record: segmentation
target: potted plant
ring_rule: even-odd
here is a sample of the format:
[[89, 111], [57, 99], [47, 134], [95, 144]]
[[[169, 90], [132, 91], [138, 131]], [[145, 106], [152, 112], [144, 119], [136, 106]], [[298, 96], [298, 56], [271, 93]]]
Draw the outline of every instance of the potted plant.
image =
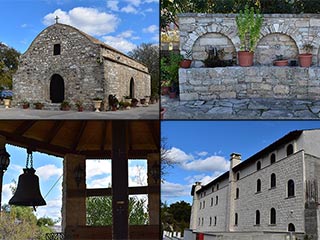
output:
[[260, 31], [262, 26], [263, 18], [258, 9], [256, 13], [253, 7], [249, 8], [247, 4], [244, 11], [240, 10], [240, 12], [236, 18], [236, 23], [240, 40], [240, 51], [238, 51], [238, 57], [239, 65], [244, 67], [253, 65], [253, 57], [255, 48], [260, 35]]
[[124, 102], [127, 102], [131, 103], [132, 98], [129, 96], [124, 96]]
[[190, 68], [192, 61], [192, 50], [187, 50], [182, 61], [180, 63], [180, 67], [183, 68]]
[[40, 110], [44, 107], [44, 106], [45, 105], [40, 102], [36, 102], [32, 105], [34, 105], [35, 109]]
[[119, 103], [118, 98], [117, 100], [116, 95], [114, 95], [110, 94], [108, 98], [109, 102], [109, 106], [110, 106], [112, 111], [116, 111], [118, 107]]
[[276, 55], [276, 60], [274, 60], [273, 65], [276, 66], [288, 66], [288, 59], [284, 59], [283, 56], [284, 55]]
[[82, 101], [78, 100], [77, 100], [75, 104], [79, 112], [82, 112], [83, 110], [83, 105]]
[[141, 98], [143, 99], [140, 99], [140, 102], [143, 106], [146, 102], [146, 99], [145, 98]]
[[168, 80], [165, 80], [161, 81], [161, 94], [164, 95], [168, 95], [170, 90], [171, 82]]
[[12, 96], [6, 96], [4, 99], [4, 104], [6, 109], [8, 109], [9, 108], [11, 104]]
[[24, 109], [28, 109], [30, 107], [30, 103], [26, 100], [25, 99], [22, 103], [23, 110]]
[[155, 94], [152, 94], [150, 98], [150, 102], [151, 104], [155, 104], [158, 100], [159, 99], [159, 95], [157, 93], [153, 93]]
[[139, 101], [137, 100], [139, 99], [133, 98], [131, 102], [131, 107], [136, 107]]
[[165, 57], [161, 57], [160, 62], [160, 70], [161, 88], [161, 94], [164, 95], [168, 95], [171, 82], [168, 80], [168, 74], [169, 76], [167, 69], [168, 59]]
[[61, 103], [60, 108], [60, 110], [65, 111], [69, 111], [71, 107], [69, 102], [65, 100]]
[[101, 105], [102, 101], [102, 98], [96, 97], [97, 98], [93, 98], [94, 108], [95, 108], [95, 112], [100, 112]]
[[299, 54], [298, 59], [299, 57], [299, 62], [301, 67], [310, 67], [312, 63], [312, 53], [311, 53], [313, 49], [313, 45], [309, 43], [303, 45], [303, 49], [305, 50], [305, 53]]
[[125, 110], [129, 110], [130, 109], [131, 103], [127, 102], [125, 102], [123, 103], [123, 107]]

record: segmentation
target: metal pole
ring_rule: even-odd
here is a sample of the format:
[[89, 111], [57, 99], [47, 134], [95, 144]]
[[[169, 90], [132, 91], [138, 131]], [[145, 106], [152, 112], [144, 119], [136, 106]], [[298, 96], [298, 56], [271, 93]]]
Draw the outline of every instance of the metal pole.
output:
[[2, 170], [0, 170], [0, 213], [2, 209], [2, 191], [3, 177], [4, 171]]

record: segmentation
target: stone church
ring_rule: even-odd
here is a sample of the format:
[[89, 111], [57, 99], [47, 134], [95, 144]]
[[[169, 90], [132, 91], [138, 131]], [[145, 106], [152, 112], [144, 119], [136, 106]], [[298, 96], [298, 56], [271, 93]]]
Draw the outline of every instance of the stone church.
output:
[[115, 94], [119, 101], [125, 96], [138, 99], [151, 94], [151, 79], [147, 67], [117, 50], [79, 30], [69, 25], [61, 24], [57, 22], [42, 31], [33, 41], [28, 49], [20, 58], [18, 70], [13, 79], [13, 84], [14, 100], [17, 105], [24, 100], [26, 100], [32, 103], [39, 102], [49, 105], [53, 103], [60, 103], [65, 100], [73, 104], [79, 100], [83, 102], [84, 106], [88, 107], [92, 105], [92, 99], [98, 97], [104, 100], [105, 106], [108, 106], [108, 95]]
[[271, 239], [275, 240], [286, 239], [311, 239], [320, 240], [319, 184], [320, 176], [320, 129], [294, 131], [289, 133], [244, 161], [241, 161], [241, 154], [231, 153], [230, 165], [231, 169], [204, 186], [198, 182], [192, 186], [191, 194], [193, 198], [190, 223], [190, 229], [185, 232], [185, 240], [194, 239], [197, 235], [198, 239], [222, 240], [255, 239], [264, 240]]

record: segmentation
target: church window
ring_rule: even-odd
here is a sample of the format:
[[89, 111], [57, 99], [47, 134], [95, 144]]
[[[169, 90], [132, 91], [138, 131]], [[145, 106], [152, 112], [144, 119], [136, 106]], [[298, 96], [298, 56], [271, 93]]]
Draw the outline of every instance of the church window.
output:
[[240, 198], [239, 197], [239, 188], [236, 188], [236, 199]]
[[218, 196], [216, 196], [215, 201], [215, 205], [218, 205]]
[[270, 164], [271, 164], [275, 163], [276, 159], [276, 157], [274, 153], [272, 153], [270, 157]]
[[205, 208], [205, 201], [203, 201], [203, 208]]
[[213, 198], [211, 198], [211, 206], [213, 206]]
[[240, 173], [238, 171], [236, 175], [236, 180], [239, 180], [240, 178]]
[[260, 225], [260, 211], [258, 210], [256, 210], [256, 218], [255, 223], [256, 225]]
[[287, 184], [288, 193], [288, 197], [294, 197], [295, 195], [295, 185], [293, 180], [291, 179], [290, 179]]
[[212, 218], [210, 216], [209, 221], [209, 226], [213, 225], [212, 224]]
[[259, 160], [256, 165], [257, 169], [258, 172], [261, 168], [261, 162]]
[[294, 224], [290, 223], [288, 226], [288, 231], [291, 232], [295, 232], [295, 228]]
[[235, 213], [235, 226], [239, 225], [238, 224], [238, 215], [239, 214]]
[[273, 188], [277, 187], [276, 186], [276, 177], [275, 173], [272, 173], [271, 176], [271, 183], [270, 187]]
[[202, 207], [202, 202], [200, 202], [200, 210]]
[[293, 154], [293, 145], [291, 144], [290, 143], [287, 147], [286, 152], [287, 150], [287, 156], [288, 156], [292, 154]]
[[54, 55], [60, 55], [61, 51], [61, 45], [59, 44], [54, 44]]
[[204, 223], [204, 219], [202, 217], [202, 225], [201, 223], [202, 227]]
[[219, 190], [219, 183], [217, 183], [217, 190]]
[[270, 213], [270, 224], [276, 224], [276, 210], [273, 208], [271, 208]]
[[215, 215], [214, 220], [214, 226], [216, 226], [217, 222], [217, 217]]
[[261, 192], [261, 181], [259, 178], [257, 181], [257, 193]]

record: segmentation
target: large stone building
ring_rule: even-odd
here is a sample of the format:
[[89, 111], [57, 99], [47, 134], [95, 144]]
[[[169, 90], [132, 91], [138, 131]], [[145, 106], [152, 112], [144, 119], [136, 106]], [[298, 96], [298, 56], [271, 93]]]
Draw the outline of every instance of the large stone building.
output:
[[21, 56], [18, 70], [13, 79], [13, 83], [14, 99], [16, 103], [26, 100], [31, 102], [54, 103], [60, 103], [65, 100], [73, 103], [78, 100], [83, 101], [85, 105], [92, 105], [92, 99], [98, 97], [105, 100], [106, 105], [110, 94], [115, 95], [120, 100], [125, 96], [139, 99], [150, 95], [151, 91], [151, 82], [147, 67], [105, 44], [81, 31], [71, 26], [63, 24], [56, 23], [43, 30], [34, 40], [26, 52]]
[[206, 239], [296, 239], [312, 239], [303, 237], [307, 235], [313, 239], [320, 239], [320, 218], [318, 194], [319, 189], [318, 184], [320, 177], [320, 129], [316, 130], [301, 130], [291, 132], [244, 161], [241, 161], [241, 154], [231, 153], [230, 170], [207, 184], [196, 183], [192, 188], [193, 202], [190, 223], [191, 233], [185, 239], [192, 239], [196, 233]]

